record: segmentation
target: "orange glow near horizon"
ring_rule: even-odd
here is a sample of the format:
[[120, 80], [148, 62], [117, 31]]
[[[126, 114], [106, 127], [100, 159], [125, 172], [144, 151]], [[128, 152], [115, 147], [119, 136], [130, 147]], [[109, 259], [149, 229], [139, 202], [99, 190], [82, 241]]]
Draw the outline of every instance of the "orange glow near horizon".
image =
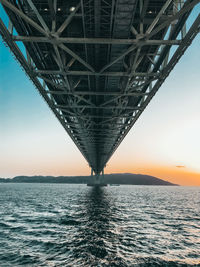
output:
[[[126, 173], [141, 174], [153, 176], [164, 180], [173, 183], [184, 186], [200, 186], [200, 173], [188, 169], [183, 167], [179, 167], [173, 166], [172, 167], [151, 165], [142, 165], [135, 167], [131, 166], [108, 164], [108, 167], [105, 168], [105, 174], [116, 173]], [[35, 166], [31, 163], [32, 170], [30, 173], [30, 166], [26, 165], [27, 169], [22, 165], [17, 164], [12, 167], [15, 169], [15, 175], [13, 171], [13, 176], [23, 175], [32, 176], [36, 175], [51, 176], [79, 176], [90, 175], [90, 171], [89, 167], [86, 162], [83, 161], [78, 168], [75, 163], [70, 165], [66, 165], [60, 164], [55, 166], [53, 163], [49, 165], [47, 164], [39, 166]]]
[[164, 180], [173, 183], [184, 186], [200, 186], [200, 173], [193, 171], [195, 170], [190, 170], [184, 167], [180, 166], [171, 166], [173, 167], [167, 166], [146, 165], [143, 166], [141, 165], [134, 168], [133, 166], [123, 166], [117, 165], [114, 169], [116, 171], [113, 171], [113, 167], [111, 169], [109, 166], [105, 169], [106, 173], [114, 173], [112, 172], [119, 173], [117, 172], [124, 173], [130, 173], [150, 175]]

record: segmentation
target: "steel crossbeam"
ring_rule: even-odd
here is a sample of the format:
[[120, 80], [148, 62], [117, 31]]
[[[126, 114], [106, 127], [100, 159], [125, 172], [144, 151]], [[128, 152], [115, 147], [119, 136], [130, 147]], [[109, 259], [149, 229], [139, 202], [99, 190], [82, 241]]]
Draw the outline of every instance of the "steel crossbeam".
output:
[[45, 43], [56, 44], [58, 45], [63, 43], [74, 44], [81, 44], [79, 43], [88, 44], [110, 44], [115, 45], [134, 44], [138, 46], [157, 45], [179, 45], [181, 42], [181, 40], [143, 40], [145, 41], [138, 39], [116, 39], [96, 38], [67, 38], [57, 37], [55, 34], [53, 37], [55, 36], [55, 38], [52, 38], [52, 36], [47, 37], [43, 37], [31, 36], [33, 37], [25, 36], [12, 36], [13, 40], [16, 41], [28, 42]]
[[200, 30], [200, 16], [198, 12], [192, 23], [188, 23], [191, 12], [198, 6], [200, 0], [161, 0], [156, 2], [152, 0], [145, 1], [130, 0], [126, 1], [102, 0], [78, 0], [61, 2], [54, 0], [0, 0], [9, 21], [9, 25], [0, 18], [0, 32], [3, 39], [38, 90], [88, 162], [93, 171], [98, 175], [103, 169], [110, 158], [153, 97]]

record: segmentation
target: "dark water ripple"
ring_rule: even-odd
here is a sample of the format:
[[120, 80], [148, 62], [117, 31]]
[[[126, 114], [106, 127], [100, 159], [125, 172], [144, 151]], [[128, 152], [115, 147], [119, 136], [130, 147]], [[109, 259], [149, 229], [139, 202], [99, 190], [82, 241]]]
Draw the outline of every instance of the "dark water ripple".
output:
[[6, 267], [15, 266], [115, 266], [200, 266], [200, 188], [190, 187], [131, 186], [109, 187], [101, 189], [90, 188], [83, 185], [39, 184], [0, 184], [0, 266]]

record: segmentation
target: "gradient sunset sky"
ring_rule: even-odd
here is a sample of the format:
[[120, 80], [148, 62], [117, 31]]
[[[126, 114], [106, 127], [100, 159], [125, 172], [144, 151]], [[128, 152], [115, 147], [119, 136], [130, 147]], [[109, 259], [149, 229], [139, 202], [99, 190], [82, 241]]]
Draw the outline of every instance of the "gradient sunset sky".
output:
[[[183, 185], [200, 185], [200, 34], [199, 34], [143, 113], [108, 163], [104, 173], [127, 172], [154, 175], [168, 181]], [[81, 154], [33, 85], [12, 56], [8, 48], [6, 48], [0, 38], [0, 177], [4, 178], [20, 175], [86, 175], [90, 174], [89, 166]], [[199, 4], [193, 14], [196, 14], [200, 9]], [[0, 12], [1, 18], [5, 18], [1, 7]]]

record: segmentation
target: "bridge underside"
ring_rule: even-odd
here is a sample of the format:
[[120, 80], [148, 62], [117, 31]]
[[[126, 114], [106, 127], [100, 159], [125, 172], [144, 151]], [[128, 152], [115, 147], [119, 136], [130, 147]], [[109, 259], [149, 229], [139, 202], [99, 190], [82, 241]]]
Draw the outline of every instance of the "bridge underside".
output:
[[0, 20], [0, 32], [4, 40], [65, 129], [88, 162], [93, 171], [97, 174], [101, 172], [110, 158], [169, 74], [192, 41], [200, 29], [200, 17], [198, 13], [193, 22], [186, 26], [189, 16], [199, 1], [159, 0], [75, 0], [68, 1], [52, 0], [0, 0], [9, 20], [8, 26], [4, 21]]

